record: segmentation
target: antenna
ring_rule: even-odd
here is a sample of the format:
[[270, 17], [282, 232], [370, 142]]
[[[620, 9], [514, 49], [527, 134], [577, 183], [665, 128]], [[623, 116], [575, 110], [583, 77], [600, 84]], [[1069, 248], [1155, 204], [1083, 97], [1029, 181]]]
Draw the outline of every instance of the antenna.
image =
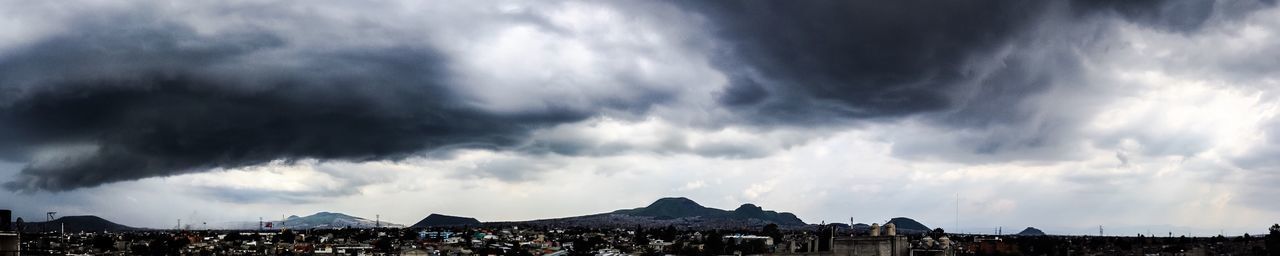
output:
[[375, 228], [380, 228], [380, 215], [376, 214], [375, 215]]
[[1100, 225], [1099, 228], [1099, 236], [1104, 236], [1104, 230], [1102, 225]]
[[177, 218], [177, 225], [175, 229], [180, 230], [182, 229], [181, 221], [180, 217], [178, 220]]
[[55, 219], [55, 214], [56, 216], [57, 212], [47, 212], [47, 221], [51, 221]]

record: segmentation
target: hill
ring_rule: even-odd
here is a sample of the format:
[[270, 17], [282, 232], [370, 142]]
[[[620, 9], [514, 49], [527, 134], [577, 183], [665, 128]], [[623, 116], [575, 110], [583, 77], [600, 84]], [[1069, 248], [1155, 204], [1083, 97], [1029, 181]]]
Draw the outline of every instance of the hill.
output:
[[931, 231], [928, 227], [912, 219], [904, 217], [897, 217], [891, 219], [886, 225], [890, 223], [894, 224], [897, 230], [901, 232], [907, 233], [918, 232], [927, 232]]
[[43, 222], [30, 222], [23, 225], [24, 232], [47, 232], [63, 230], [66, 232], [101, 232], [106, 231], [115, 232], [120, 231], [141, 230], [141, 229], [123, 225], [112, 222], [97, 216], [88, 215], [82, 216], [64, 216], [51, 221]]
[[1021, 236], [1042, 236], [1047, 235], [1042, 231], [1033, 227], [1027, 227], [1027, 228], [1016, 234], [1016, 235]]
[[278, 222], [274, 228], [301, 229], [310, 229], [353, 228], [392, 227], [403, 227], [403, 225], [386, 222], [380, 222], [359, 217], [352, 216], [340, 213], [320, 212], [309, 216], [301, 217], [295, 215]]
[[673, 226], [689, 228], [729, 228], [762, 226], [772, 223], [782, 226], [798, 227], [807, 225], [793, 214], [784, 212], [768, 211], [758, 206], [751, 204], [745, 204], [732, 211], [706, 207], [686, 198], [681, 197], [661, 198], [645, 207], [630, 209], [617, 210], [609, 213], [554, 219], [527, 221], [520, 223], [539, 225], [565, 226], [604, 227], [633, 227], [637, 226], [652, 227], [660, 227]]
[[751, 204], [744, 204], [733, 211], [736, 218], [758, 219], [763, 220], [781, 225], [805, 225], [805, 223], [792, 213], [784, 212], [766, 211], [761, 207]]
[[411, 227], [416, 228], [450, 226], [477, 226], [481, 224], [481, 222], [473, 218], [467, 217], [452, 216], [433, 213], [411, 226]]
[[663, 198], [656, 201], [645, 207], [626, 210], [617, 210], [612, 213], [637, 216], [657, 217], [661, 219], [681, 218], [688, 217], [702, 216], [723, 215], [726, 211], [705, 207], [689, 199], [681, 197], [682, 198]]

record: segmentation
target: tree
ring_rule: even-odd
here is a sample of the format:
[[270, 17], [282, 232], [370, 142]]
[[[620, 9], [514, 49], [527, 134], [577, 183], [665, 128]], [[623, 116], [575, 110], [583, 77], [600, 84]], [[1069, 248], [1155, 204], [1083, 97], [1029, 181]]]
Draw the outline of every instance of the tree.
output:
[[1276, 256], [1280, 256], [1280, 224], [1273, 224], [1269, 230], [1270, 231], [1266, 238], [1265, 244], [1269, 255]]
[[278, 237], [280, 237], [280, 241], [284, 243], [289, 243], [291, 244], [295, 242], [296, 236], [292, 229], [284, 229], [286, 230], [282, 231]]
[[723, 235], [718, 230], [708, 232], [704, 239], [704, 248], [703, 255], [718, 255], [723, 254], [724, 250], [725, 244], [723, 240]]
[[634, 245], [638, 246], [643, 247], [647, 246], [650, 242], [650, 241], [647, 235], [643, 230], [637, 229], [634, 235], [633, 241]]
[[777, 224], [770, 223], [764, 226], [761, 233], [765, 236], [771, 237], [775, 243], [780, 243], [783, 236]]
[[92, 240], [93, 248], [98, 250], [101, 252], [109, 252], [115, 250], [115, 243], [114, 239], [110, 236], [105, 234], [95, 235]]

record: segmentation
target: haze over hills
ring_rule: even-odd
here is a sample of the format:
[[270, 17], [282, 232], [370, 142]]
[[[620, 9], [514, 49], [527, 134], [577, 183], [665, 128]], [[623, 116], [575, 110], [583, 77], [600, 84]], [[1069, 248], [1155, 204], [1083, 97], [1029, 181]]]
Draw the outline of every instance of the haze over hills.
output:
[[274, 228], [303, 229], [349, 228], [362, 228], [385, 227], [404, 227], [404, 225], [381, 221], [381, 222], [364, 218], [352, 216], [340, 213], [324, 212], [320, 212], [309, 216], [301, 217], [294, 215], [289, 217], [282, 221], [278, 222]]
[[112, 222], [97, 216], [89, 215], [81, 216], [66, 216], [45, 222], [28, 222], [23, 224], [23, 230], [26, 232], [45, 232], [62, 230], [66, 232], [93, 232], [112, 231], [110, 232], [137, 230], [143, 229], [123, 225]]

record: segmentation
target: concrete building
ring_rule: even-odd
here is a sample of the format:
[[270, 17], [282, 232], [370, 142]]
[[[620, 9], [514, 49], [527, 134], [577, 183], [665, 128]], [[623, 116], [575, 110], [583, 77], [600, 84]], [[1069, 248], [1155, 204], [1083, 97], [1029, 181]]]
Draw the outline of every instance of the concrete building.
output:
[[0, 256], [16, 256], [20, 255], [20, 242], [18, 233], [8, 232], [0, 232]]
[[0, 256], [16, 256], [20, 255], [21, 248], [20, 245], [20, 237], [18, 233], [14, 231], [14, 228], [11, 222], [12, 214], [10, 210], [4, 209], [0, 211]]
[[862, 236], [858, 237], [837, 237], [830, 240], [830, 250], [824, 251], [802, 252], [787, 252], [775, 253], [772, 255], [823, 256], [829, 255], [889, 256], [906, 256], [911, 253], [909, 243], [906, 236]]
[[[830, 255], [851, 256], [855, 255], [862, 256], [908, 256], [911, 252], [909, 241], [906, 236], [897, 235], [892, 225], [886, 225], [884, 233], [879, 231], [880, 225], [872, 225], [878, 229], [872, 229], [871, 236], [861, 236], [843, 237], [835, 236], [834, 228], [824, 227], [819, 229], [817, 245], [817, 250], [804, 252], [785, 252], [773, 253], [773, 255], [824, 256]], [[883, 233], [892, 235], [879, 235]]]

